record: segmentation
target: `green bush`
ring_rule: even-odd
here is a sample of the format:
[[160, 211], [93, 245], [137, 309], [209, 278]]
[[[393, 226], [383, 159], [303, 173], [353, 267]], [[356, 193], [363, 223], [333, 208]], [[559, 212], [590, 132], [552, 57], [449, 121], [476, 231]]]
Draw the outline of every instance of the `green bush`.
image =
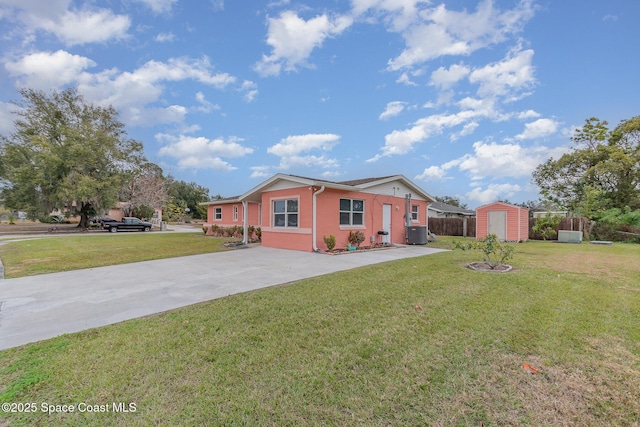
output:
[[353, 231], [353, 230], [349, 232], [348, 241], [351, 246], [354, 246], [358, 247], [365, 239], [364, 233], [361, 231]]
[[326, 244], [328, 251], [332, 251], [335, 247], [336, 245], [336, 239], [334, 235], [332, 234], [327, 237], [328, 236], [323, 236], [324, 243]]

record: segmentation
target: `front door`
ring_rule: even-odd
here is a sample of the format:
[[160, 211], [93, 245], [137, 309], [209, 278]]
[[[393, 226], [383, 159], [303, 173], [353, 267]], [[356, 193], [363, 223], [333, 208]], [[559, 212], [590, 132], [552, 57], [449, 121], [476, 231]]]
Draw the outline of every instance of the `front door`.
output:
[[506, 211], [488, 211], [488, 234], [496, 234], [500, 241], [506, 241]]
[[387, 233], [382, 235], [382, 243], [387, 244], [391, 243], [391, 219], [392, 205], [388, 204], [383, 204], [382, 227], [382, 231], [384, 231]]

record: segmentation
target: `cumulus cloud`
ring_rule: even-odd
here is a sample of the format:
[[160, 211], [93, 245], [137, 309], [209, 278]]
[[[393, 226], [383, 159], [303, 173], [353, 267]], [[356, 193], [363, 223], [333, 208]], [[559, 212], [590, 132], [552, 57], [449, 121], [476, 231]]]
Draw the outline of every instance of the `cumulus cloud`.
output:
[[466, 197], [470, 200], [475, 201], [482, 205], [494, 202], [501, 199], [512, 197], [522, 189], [520, 185], [507, 183], [503, 184], [490, 184], [484, 189], [480, 186], [473, 188], [470, 192], [466, 193]]
[[10, 75], [17, 78], [16, 82], [17, 86], [41, 89], [58, 88], [67, 84], [76, 82], [87, 68], [95, 67], [97, 64], [88, 58], [78, 55], [73, 55], [63, 50], [59, 50], [55, 52], [39, 52], [27, 55], [13, 62], [9, 62], [5, 63], [5, 68]]
[[400, 101], [388, 102], [385, 111], [380, 114], [379, 117], [380, 120], [385, 120], [398, 115], [404, 110], [407, 103]]
[[175, 34], [174, 34], [170, 32], [166, 33], [160, 33], [155, 37], [155, 41], [160, 43], [171, 42], [175, 40]]
[[515, 139], [521, 140], [542, 138], [550, 135], [556, 133], [559, 123], [553, 120], [549, 119], [539, 119], [533, 122], [525, 124], [525, 129], [522, 133], [517, 135]]
[[125, 38], [131, 23], [129, 16], [114, 14], [111, 10], [93, 7], [89, 4], [83, 4], [81, 8], [73, 8], [70, 0], [60, 0], [48, 2], [45, 8], [40, 1], [30, 0], [22, 0], [20, 1], [5, 1], [2, 10], [6, 16], [10, 16], [14, 22], [23, 27], [27, 38], [32, 37], [38, 31], [44, 31], [52, 34], [65, 44], [69, 46], [91, 43], [101, 43]]
[[287, 169], [297, 167], [307, 167], [316, 166], [324, 168], [333, 168], [338, 167], [339, 163], [336, 159], [328, 158], [323, 154], [319, 156], [307, 153], [314, 151], [329, 152], [341, 137], [335, 134], [307, 134], [305, 135], [295, 135], [289, 136], [283, 139], [278, 143], [268, 148], [267, 152], [281, 158], [279, 169]]
[[479, 49], [502, 42], [512, 35], [520, 32], [525, 24], [533, 15], [532, 1], [521, 1], [514, 9], [502, 11], [495, 9], [492, 0], [486, 0], [479, 3], [475, 12], [448, 10], [445, 4], [422, 8], [417, 14], [415, 9], [418, 4], [427, 4], [431, 2], [404, 2], [382, 1], [376, 2], [366, 1], [356, 2], [356, 9], [375, 8], [387, 11], [391, 3], [396, 11], [410, 12], [396, 14], [391, 19], [390, 31], [401, 32], [407, 46], [400, 55], [389, 61], [388, 66], [390, 70], [401, 70], [442, 56], [469, 55]]
[[449, 88], [459, 81], [468, 76], [470, 72], [470, 67], [460, 64], [453, 64], [448, 68], [440, 67], [431, 74], [430, 85], [445, 89]]
[[241, 138], [231, 137], [226, 140], [222, 138], [210, 139], [203, 137], [192, 137], [184, 135], [175, 136], [164, 134], [157, 134], [156, 139], [160, 142], [166, 144], [159, 150], [159, 155], [164, 156], [172, 157], [178, 160], [178, 167], [182, 168], [205, 169], [212, 169], [218, 171], [227, 172], [237, 168], [221, 158], [235, 158], [244, 156], [253, 152], [252, 148], [246, 147], [239, 143], [243, 141]]
[[477, 92], [480, 97], [495, 96], [509, 97], [509, 100], [515, 100], [522, 97], [522, 92], [528, 90], [534, 86], [536, 82], [533, 71], [532, 60], [534, 52], [530, 49], [524, 50], [517, 48], [510, 52], [504, 60], [473, 70], [469, 77], [469, 82], [480, 85]]
[[282, 69], [286, 71], [295, 71], [299, 66], [307, 67], [311, 66], [307, 61], [313, 50], [322, 45], [325, 39], [339, 35], [352, 24], [352, 19], [347, 16], [330, 17], [326, 14], [320, 15], [305, 21], [295, 11], [283, 11], [277, 18], [268, 18], [268, 25], [267, 44], [271, 46], [272, 51], [270, 55], [263, 55], [262, 59], [254, 65], [254, 70], [263, 76], [269, 76], [278, 75]]

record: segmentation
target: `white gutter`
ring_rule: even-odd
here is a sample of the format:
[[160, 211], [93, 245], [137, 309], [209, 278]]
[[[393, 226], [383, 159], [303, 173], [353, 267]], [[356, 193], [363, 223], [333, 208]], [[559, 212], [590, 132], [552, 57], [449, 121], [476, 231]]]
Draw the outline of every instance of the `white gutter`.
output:
[[243, 211], [243, 239], [242, 244], [244, 245], [248, 244], [248, 203], [246, 200], [242, 201]]
[[312, 247], [314, 252], [318, 252], [318, 248], [316, 243], [317, 235], [317, 229], [316, 231], [317, 225], [317, 203], [316, 199], [317, 195], [325, 191], [325, 186], [323, 185], [318, 191], [313, 193], [313, 201], [312, 224]]

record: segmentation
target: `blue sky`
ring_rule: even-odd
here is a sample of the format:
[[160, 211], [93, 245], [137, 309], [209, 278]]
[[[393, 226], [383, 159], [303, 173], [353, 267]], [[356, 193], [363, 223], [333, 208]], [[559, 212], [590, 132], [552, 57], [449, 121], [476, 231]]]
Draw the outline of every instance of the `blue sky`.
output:
[[101, 105], [114, 105], [130, 136], [144, 143], [146, 157], [180, 180], [198, 183], [223, 196], [239, 195], [279, 171], [337, 181], [402, 173], [432, 195], [458, 197], [471, 208], [503, 198], [518, 202], [538, 199], [537, 188], [530, 182], [533, 169], [548, 158], [559, 156], [571, 147], [570, 134], [592, 115], [608, 121], [611, 127], [640, 113], [639, 67], [640, 2], [633, 0], [536, 1], [532, 0], [434, 1], [413, 0], [231, 1], [128, 0], [124, 1], [0, 0], [1, 51], [0, 84], [0, 134], [11, 134], [17, 87], [47, 90], [77, 86], [86, 99]]

